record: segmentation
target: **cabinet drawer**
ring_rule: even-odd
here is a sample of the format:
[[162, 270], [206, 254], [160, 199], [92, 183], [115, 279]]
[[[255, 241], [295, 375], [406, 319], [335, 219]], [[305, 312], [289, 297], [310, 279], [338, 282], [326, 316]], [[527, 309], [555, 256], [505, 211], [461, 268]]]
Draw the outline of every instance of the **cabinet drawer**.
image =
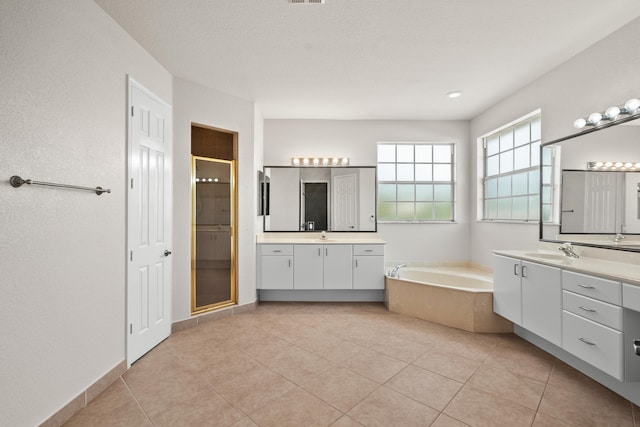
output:
[[268, 244], [270, 245], [261, 245], [261, 255], [293, 255], [293, 245], [274, 245]]
[[384, 245], [353, 245], [353, 255], [365, 256], [370, 255], [374, 256], [375, 255], [384, 255]]
[[640, 286], [627, 284], [622, 284], [623, 290], [623, 296], [622, 298], [624, 307], [640, 312]]
[[618, 330], [622, 330], [622, 320], [623, 312], [621, 307], [573, 293], [569, 291], [563, 291], [563, 309], [578, 315]]
[[622, 292], [621, 287], [621, 283], [609, 280], [581, 274], [567, 271], [562, 271], [562, 281], [563, 289], [614, 304], [621, 305], [622, 300], [621, 296]]
[[623, 333], [576, 315], [567, 311], [563, 311], [563, 329], [562, 348], [597, 368], [617, 379], [623, 381]]

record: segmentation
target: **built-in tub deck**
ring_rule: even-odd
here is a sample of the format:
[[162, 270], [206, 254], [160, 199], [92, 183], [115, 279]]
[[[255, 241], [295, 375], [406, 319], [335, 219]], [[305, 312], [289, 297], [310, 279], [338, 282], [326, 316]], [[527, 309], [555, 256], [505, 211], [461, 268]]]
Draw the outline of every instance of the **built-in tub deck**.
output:
[[483, 333], [494, 333], [513, 332], [513, 323], [493, 313], [493, 275], [482, 270], [466, 267], [406, 267], [399, 270], [398, 277], [385, 277], [385, 304], [390, 311], [457, 328], [472, 332]]

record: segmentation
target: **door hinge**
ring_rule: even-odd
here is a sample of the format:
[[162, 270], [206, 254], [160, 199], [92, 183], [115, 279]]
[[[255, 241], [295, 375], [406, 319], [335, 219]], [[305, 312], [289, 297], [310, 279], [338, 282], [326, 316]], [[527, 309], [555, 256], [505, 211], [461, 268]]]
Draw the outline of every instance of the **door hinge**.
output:
[[134, 324], [130, 323], [130, 334], [134, 333], [133, 332], [133, 325]]
[[133, 189], [134, 183], [133, 177], [132, 179], [131, 177], [130, 184], [130, 188]]
[[130, 251], [130, 261], [133, 261], [133, 251]]
[[133, 118], [134, 114], [134, 106], [131, 106], [131, 115]]

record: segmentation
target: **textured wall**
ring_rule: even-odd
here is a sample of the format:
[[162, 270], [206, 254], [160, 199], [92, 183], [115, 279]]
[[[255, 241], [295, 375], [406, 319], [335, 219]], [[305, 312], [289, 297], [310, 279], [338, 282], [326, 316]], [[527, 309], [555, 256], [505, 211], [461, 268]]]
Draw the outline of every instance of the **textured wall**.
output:
[[[0, 89], [1, 97], [0, 136], [0, 358], [0, 426], [38, 425], [125, 358], [125, 213], [126, 145], [126, 77], [128, 73], [166, 100], [171, 101], [171, 76], [121, 29], [94, 2], [79, 0], [5, 0], [0, 3]], [[112, 193], [99, 196], [91, 193], [39, 187], [11, 188], [7, 179], [14, 174], [37, 180], [112, 188]]]

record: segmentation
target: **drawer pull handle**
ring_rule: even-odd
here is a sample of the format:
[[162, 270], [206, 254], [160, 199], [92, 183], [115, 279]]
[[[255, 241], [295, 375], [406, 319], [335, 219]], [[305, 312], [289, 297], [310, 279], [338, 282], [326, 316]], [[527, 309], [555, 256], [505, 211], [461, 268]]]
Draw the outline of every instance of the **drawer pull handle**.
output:
[[595, 287], [590, 285], [578, 284], [579, 287], [586, 289], [596, 289]]
[[597, 344], [586, 339], [581, 337], [580, 339], [579, 337], [579, 340], [589, 345], [594, 346]]
[[373, 250], [371, 249], [366, 249], [368, 250], [364, 250], [364, 252], [373, 252]]
[[640, 356], [640, 339], [634, 339], [633, 342], [633, 346], [635, 354], [635, 355]]
[[596, 311], [596, 310], [588, 308], [583, 306], [579, 306], [579, 308], [587, 312], [591, 313], [595, 313]]
[[280, 250], [273, 250], [274, 253], [279, 253], [283, 251]]

